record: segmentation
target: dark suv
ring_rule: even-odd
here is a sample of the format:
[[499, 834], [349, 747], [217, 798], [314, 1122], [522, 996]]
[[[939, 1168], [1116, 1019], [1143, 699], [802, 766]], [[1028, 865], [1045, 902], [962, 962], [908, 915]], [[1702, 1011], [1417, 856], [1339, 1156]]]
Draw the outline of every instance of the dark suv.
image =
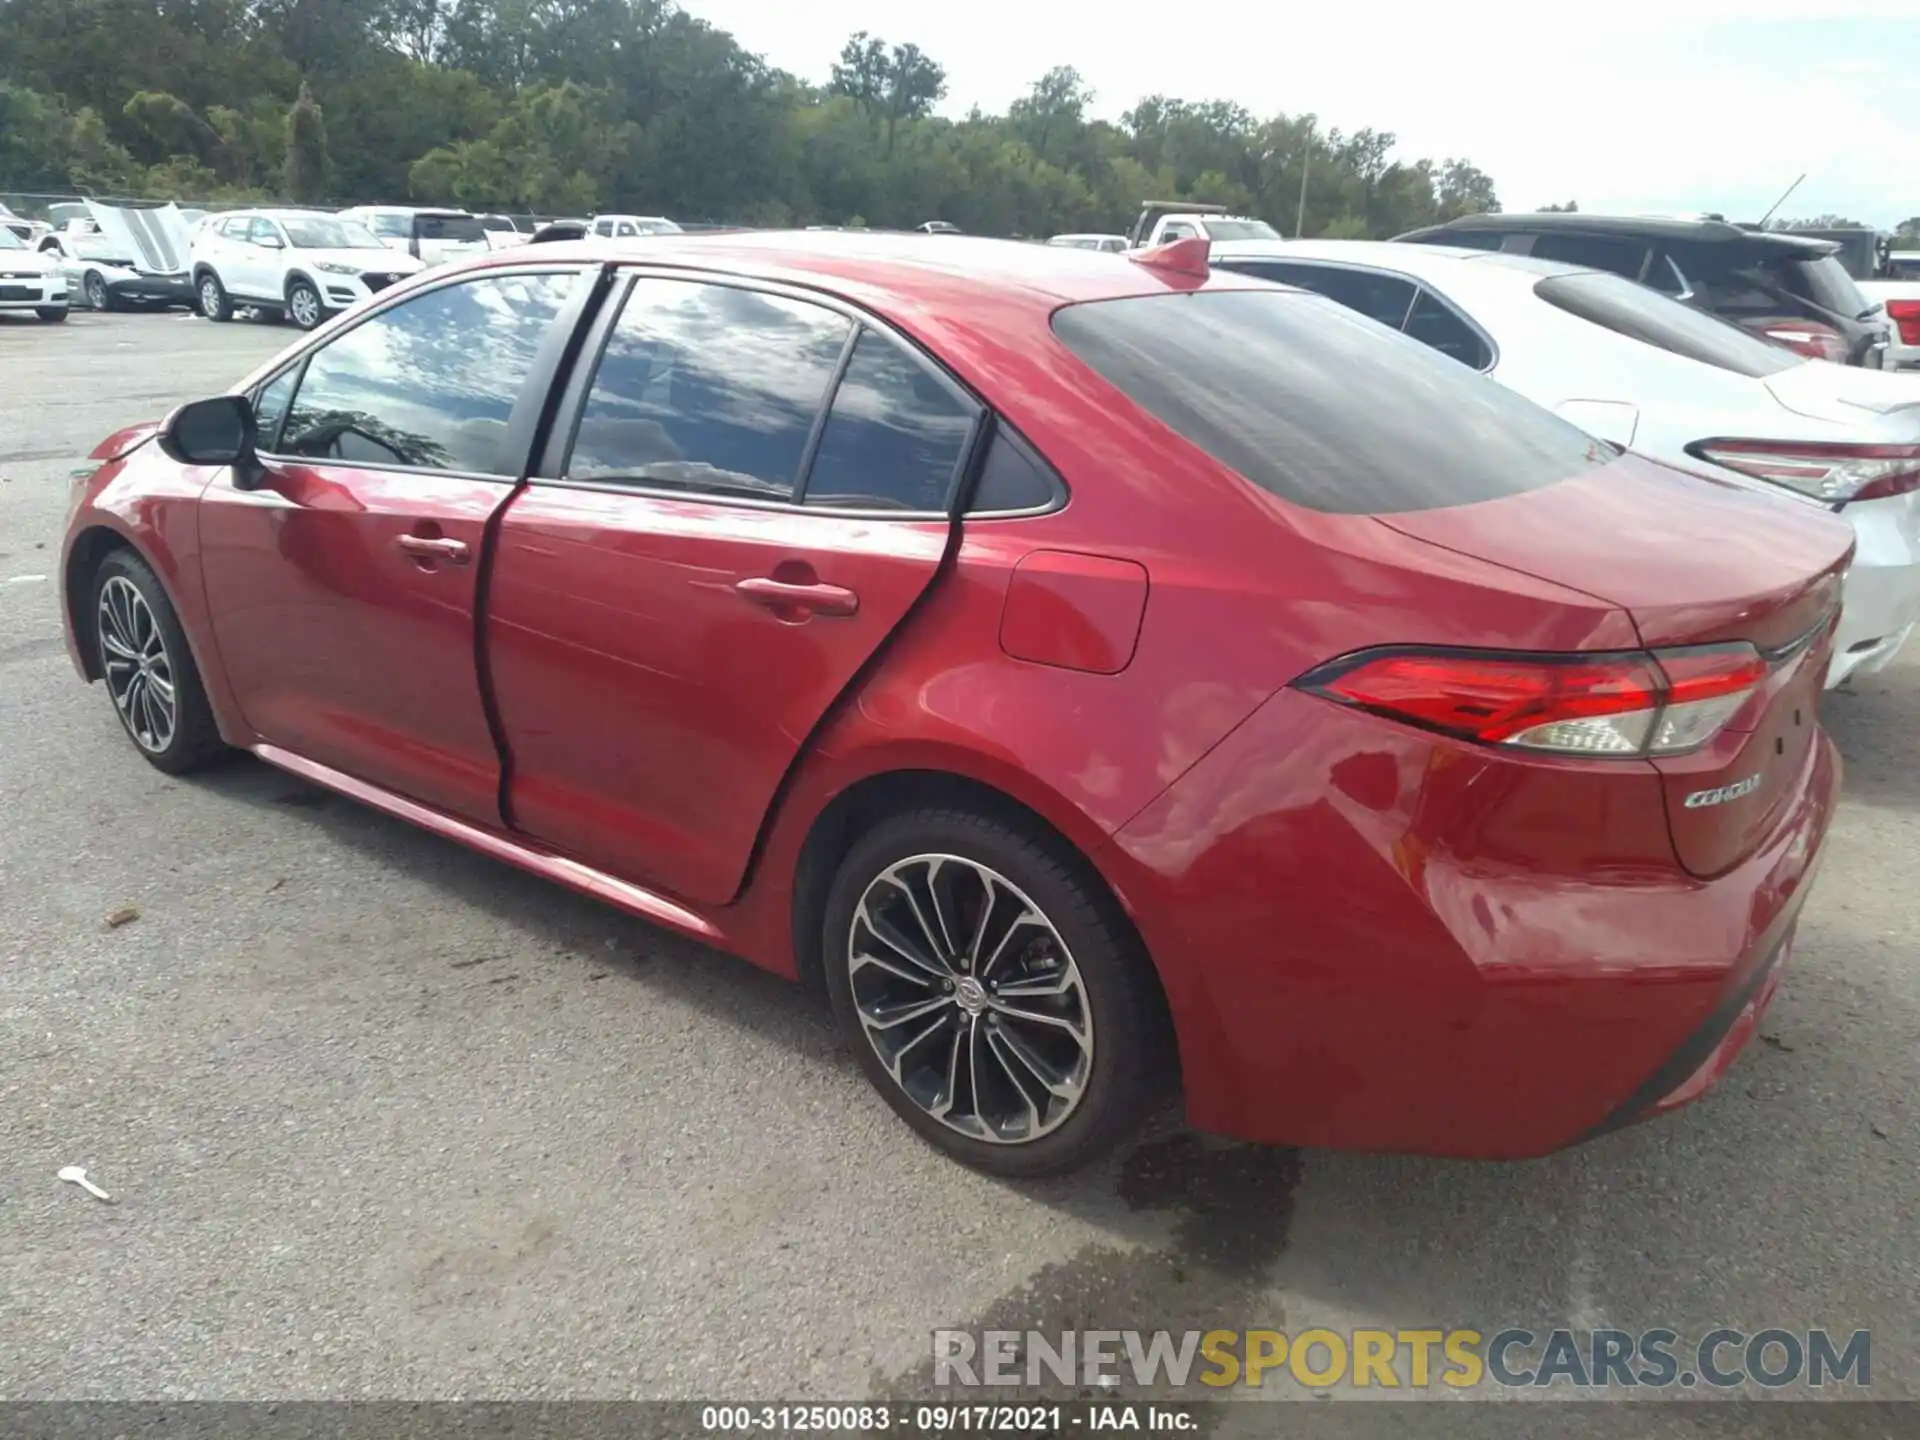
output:
[[1840, 247], [1831, 242], [1782, 232], [1748, 229], [1722, 221], [1598, 216], [1574, 213], [1472, 215], [1400, 235], [1396, 240], [1525, 254], [1611, 272], [1639, 282], [1761, 334], [1798, 352], [1841, 363], [1880, 369], [1890, 334], [1884, 309], [1864, 296], [1837, 256]]

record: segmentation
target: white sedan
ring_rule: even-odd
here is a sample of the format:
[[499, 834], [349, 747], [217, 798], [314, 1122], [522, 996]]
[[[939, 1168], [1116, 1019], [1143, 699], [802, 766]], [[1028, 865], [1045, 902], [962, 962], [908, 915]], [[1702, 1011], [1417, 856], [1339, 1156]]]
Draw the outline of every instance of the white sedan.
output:
[[1578, 267], [1499, 253], [1387, 242], [1215, 242], [1210, 265], [1316, 291], [1456, 358], [1600, 437], [1684, 471], [1840, 513], [1859, 537], [1827, 685], [1884, 668], [1920, 620], [1920, 377], [1816, 362], [1629, 280]]
[[65, 321], [70, 310], [67, 280], [57, 258], [31, 249], [8, 227], [0, 225], [0, 312], [29, 311], [44, 321]]

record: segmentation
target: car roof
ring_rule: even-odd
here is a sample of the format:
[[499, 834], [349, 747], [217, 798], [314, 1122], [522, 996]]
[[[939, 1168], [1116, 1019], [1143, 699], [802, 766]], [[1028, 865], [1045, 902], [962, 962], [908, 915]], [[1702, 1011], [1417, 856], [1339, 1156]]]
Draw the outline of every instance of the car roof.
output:
[[[989, 296], [1012, 300], [1043, 316], [1063, 304], [1202, 288], [1243, 288], [1251, 282], [1233, 275], [1207, 280], [1164, 272], [1145, 265], [1116, 265], [1112, 254], [975, 236], [934, 236], [917, 232], [802, 231], [739, 231], [646, 237], [645, 244], [613, 245], [611, 256], [654, 266], [682, 266], [825, 290], [864, 303], [882, 314], [917, 308], [961, 308]], [[558, 242], [549, 257], [603, 263], [610, 257], [607, 243]], [[514, 263], [506, 251], [477, 264]]]
[[1407, 232], [1399, 240], [1461, 232], [1514, 234], [1566, 232], [1709, 244], [1744, 244], [1766, 249], [1804, 253], [1810, 256], [1836, 253], [1839, 248], [1834, 242], [1789, 232], [1752, 229], [1722, 221], [1689, 219], [1667, 216], [1629, 216], [1588, 214], [1579, 212], [1475, 214]]
[[1592, 268], [1569, 263], [1465, 247], [1362, 240], [1212, 241], [1211, 254], [1221, 259], [1266, 259], [1276, 261], [1320, 261], [1393, 270], [1411, 276], [1437, 278], [1467, 264], [1523, 272], [1539, 279], [1587, 272]]

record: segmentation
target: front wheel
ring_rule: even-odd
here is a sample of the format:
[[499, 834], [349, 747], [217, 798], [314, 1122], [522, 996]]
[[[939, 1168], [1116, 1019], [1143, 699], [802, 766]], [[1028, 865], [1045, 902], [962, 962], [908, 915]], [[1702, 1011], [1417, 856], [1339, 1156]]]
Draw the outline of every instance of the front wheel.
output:
[[307, 332], [315, 329], [326, 316], [320, 295], [312, 284], [304, 280], [296, 280], [288, 286], [286, 312], [297, 328]]
[[113, 311], [117, 306], [102, 277], [98, 272], [89, 272], [84, 276], [83, 289], [89, 307], [98, 312]]
[[198, 313], [210, 320], [223, 322], [232, 319], [233, 309], [231, 300], [217, 276], [209, 272], [201, 276], [197, 286]]
[[1174, 1069], [1150, 962], [1095, 876], [1056, 840], [994, 816], [962, 810], [922, 809], [885, 820], [858, 841], [841, 865], [829, 894], [823, 939], [825, 974], [839, 1028], [870, 1080], [899, 1115], [925, 1139], [970, 1166], [1013, 1177], [1059, 1172], [1091, 1161], [1135, 1129]]
[[54, 307], [38, 307], [35, 312], [37, 317], [44, 322], [63, 322], [68, 318], [69, 308], [65, 305]]
[[122, 725], [145, 759], [162, 771], [177, 775], [203, 767], [221, 756], [225, 749], [178, 617], [160, 581], [148, 565], [129, 550], [111, 552], [97, 569], [93, 591], [94, 640], [106, 686]]

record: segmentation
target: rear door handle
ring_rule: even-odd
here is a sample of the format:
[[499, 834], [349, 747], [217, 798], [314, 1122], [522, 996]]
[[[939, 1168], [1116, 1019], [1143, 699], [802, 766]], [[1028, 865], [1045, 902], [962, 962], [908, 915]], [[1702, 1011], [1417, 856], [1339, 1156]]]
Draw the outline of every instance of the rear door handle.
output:
[[741, 596], [774, 610], [793, 609], [829, 617], [849, 617], [858, 613], [858, 594], [842, 587], [821, 583], [791, 583], [763, 577], [753, 577], [738, 581], [734, 588]]
[[446, 537], [429, 537], [410, 534], [400, 534], [396, 539], [396, 543], [401, 550], [418, 559], [439, 560], [454, 564], [466, 564], [470, 558], [470, 548], [465, 541]]

